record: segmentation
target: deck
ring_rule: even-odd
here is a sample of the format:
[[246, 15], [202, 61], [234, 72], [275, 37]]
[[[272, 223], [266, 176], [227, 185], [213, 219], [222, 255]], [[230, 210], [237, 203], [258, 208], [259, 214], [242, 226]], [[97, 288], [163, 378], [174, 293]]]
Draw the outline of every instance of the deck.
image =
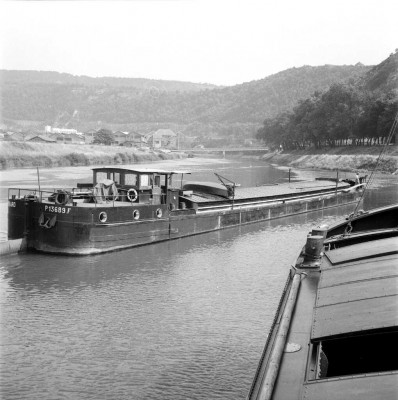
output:
[[264, 395], [267, 389], [265, 378], [265, 370], [272, 369], [271, 354], [276, 344], [276, 335], [285, 317], [285, 313], [278, 312], [275, 326], [270, 333], [270, 341], [264, 351], [248, 400], [270, 399], [341, 400], [347, 398], [361, 400], [382, 399], [397, 400], [398, 363], [393, 355], [396, 346], [398, 319], [398, 237], [395, 229], [392, 236], [374, 240], [368, 231], [368, 241], [360, 236], [361, 242], [333, 249], [334, 241], [330, 239], [331, 249], [325, 251], [320, 268], [305, 268], [300, 257], [296, 266], [299, 270], [301, 283], [285, 343], [297, 347], [298, 351], [288, 352], [286, 347], [282, 354], [277, 376], [271, 396]]
[[[267, 198], [270, 200], [296, 195], [298, 196], [307, 194], [308, 195], [312, 195], [321, 191], [332, 191], [336, 189], [336, 183], [325, 181], [307, 181], [303, 182], [299, 181], [297, 182], [293, 182], [275, 185], [265, 185], [254, 187], [245, 188], [243, 187], [236, 187], [234, 201], [250, 200], [254, 201]], [[220, 202], [231, 201], [223, 197], [206, 193], [195, 193], [188, 199], [199, 204], [204, 203]], [[337, 185], [337, 190], [347, 189], [351, 186], [346, 183], [339, 182]]]

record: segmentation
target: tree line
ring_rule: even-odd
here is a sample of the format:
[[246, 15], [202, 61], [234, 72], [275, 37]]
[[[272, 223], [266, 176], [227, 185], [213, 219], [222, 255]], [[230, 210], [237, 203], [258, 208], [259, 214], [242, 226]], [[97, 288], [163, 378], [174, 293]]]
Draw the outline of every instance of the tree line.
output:
[[257, 132], [256, 137], [269, 145], [286, 149], [301, 149], [312, 146], [316, 148], [352, 145], [368, 145], [383, 144], [386, 140], [398, 109], [398, 96], [393, 90], [386, 93], [364, 91], [351, 83], [335, 83], [325, 92], [315, 91], [312, 96], [304, 100], [299, 101], [292, 111], [280, 113], [276, 117], [264, 119], [263, 125]]

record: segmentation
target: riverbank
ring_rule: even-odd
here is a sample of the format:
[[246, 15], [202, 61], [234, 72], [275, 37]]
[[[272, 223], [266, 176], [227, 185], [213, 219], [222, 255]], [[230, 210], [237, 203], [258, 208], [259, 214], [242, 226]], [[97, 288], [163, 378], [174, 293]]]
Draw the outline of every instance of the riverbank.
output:
[[58, 144], [15, 142], [0, 142], [0, 169], [7, 169], [33, 167], [53, 167], [76, 166], [127, 164], [142, 162], [186, 158], [185, 153], [175, 153], [160, 151], [142, 150], [134, 148], [119, 147], [113, 146], [87, 145]]
[[[349, 147], [329, 149], [310, 149], [290, 151], [285, 151], [281, 153], [273, 153], [264, 155], [262, 159], [270, 163], [297, 168], [333, 170], [366, 172], [374, 169], [382, 147], [380, 146], [359, 146], [357, 147]], [[379, 172], [394, 174], [398, 174], [398, 146], [394, 145], [388, 147], [383, 158], [380, 163], [378, 169]]]

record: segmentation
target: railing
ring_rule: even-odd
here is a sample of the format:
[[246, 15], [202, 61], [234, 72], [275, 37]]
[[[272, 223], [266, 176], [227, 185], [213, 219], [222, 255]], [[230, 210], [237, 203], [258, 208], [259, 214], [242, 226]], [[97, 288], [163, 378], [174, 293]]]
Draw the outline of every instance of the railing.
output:
[[[118, 195], [109, 195], [107, 194], [95, 195], [93, 191], [86, 188], [56, 189], [49, 189], [45, 190], [13, 188], [8, 188], [8, 200], [11, 201], [23, 199], [30, 201], [44, 202], [46, 201], [60, 205], [77, 206], [80, 200], [89, 200], [94, 207], [112, 203], [113, 207], [114, 207], [117, 200], [124, 197], [126, 201], [133, 206], [137, 205], [138, 200], [133, 202], [127, 200], [127, 190], [119, 191]], [[151, 202], [153, 198], [151, 193], [140, 193], [138, 195], [141, 199], [140, 204], [159, 204]], [[159, 196], [161, 205], [166, 203], [166, 194], [162, 193], [154, 196]], [[66, 194], [63, 202], [56, 202], [56, 197], [61, 194]], [[92, 204], [90, 200], [93, 200]]]
[[43, 201], [43, 197], [45, 193], [51, 196], [57, 190], [45, 190], [29, 189], [13, 188], [9, 188], [8, 191], [8, 200], [12, 201], [17, 199], [36, 200], [41, 202]]

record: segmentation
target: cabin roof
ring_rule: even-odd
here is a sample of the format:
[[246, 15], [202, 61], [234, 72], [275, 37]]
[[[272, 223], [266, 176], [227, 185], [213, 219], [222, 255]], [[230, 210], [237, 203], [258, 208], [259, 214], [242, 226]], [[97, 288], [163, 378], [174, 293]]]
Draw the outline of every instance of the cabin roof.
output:
[[132, 169], [133, 168], [119, 167], [95, 167], [97, 168], [92, 168], [93, 171], [112, 172], [130, 172], [140, 174], [148, 174], [155, 173], [167, 175], [178, 174], [189, 174], [192, 172], [185, 170], [165, 170], [161, 169], [143, 168], [136, 167]]
[[316, 305], [313, 318], [313, 325], [311, 339], [316, 340], [332, 336], [348, 334], [370, 330], [374, 330], [398, 326], [398, 243], [397, 238], [393, 237], [376, 241], [361, 243], [326, 252], [326, 256], [332, 263], [327, 263], [326, 267], [322, 268], [320, 283], [318, 287]]

